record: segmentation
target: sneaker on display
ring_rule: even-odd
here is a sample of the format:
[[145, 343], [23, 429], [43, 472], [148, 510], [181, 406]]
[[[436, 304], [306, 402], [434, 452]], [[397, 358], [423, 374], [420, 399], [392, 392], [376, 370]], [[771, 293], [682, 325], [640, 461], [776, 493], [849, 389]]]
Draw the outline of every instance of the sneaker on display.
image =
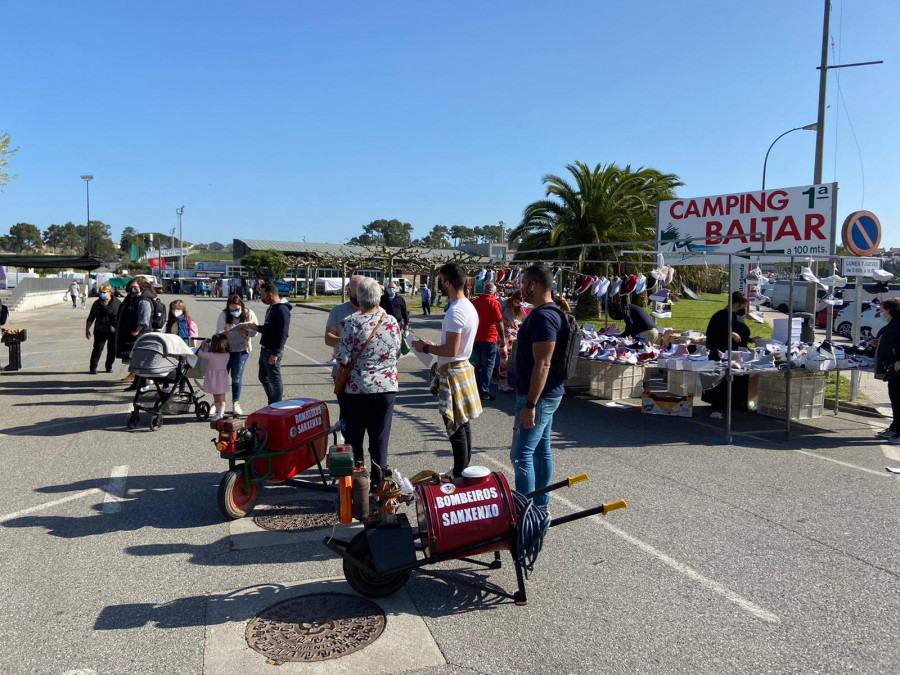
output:
[[641, 274], [638, 274], [636, 283], [633, 293], [640, 294], [646, 290], [646, 284], [647, 280], [645, 275]]
[[887, 282], [894, 278], [895, 275], [888, 271], [883, 269], [879, 269], [872, 272], [872, 278], [877, 282]]
[[835, 297], [830, 294], [820, 298], [820, 302], [827, 305], [832, 306], [838, 306], [843, 304], [843, 300]]
[[587, 275], [582, 281], [579, 287], [576, 292], [580, 295], [587, 291], [593, 282], [593, 277]]
[[656, 302], [668, 302], [670, 298], [671, 294], [670, 290], [665, 288], [661, 288], [656, 291], [651, 295], [649, 296], [649, 300]]
[[755, 311], [751, 311], [746, 315], [754, 321], [761, 324], [765, 323], [765, 319], [761, 312]]
[[836, 274], [831, 276], [819, 279], [818, 283], [830, 288], [841, 288], [847, 285], [847, 279]]
[[601, 278], [601, 281], [595, 294], [598, 298], [601, 298], [607, 293], [610, 286], [610, 281], [605, 278]]
[[666, 319], [672, 317], [672, 311], [653, 311], [652, 316], [659, 319]]
[[801, 267], [800, 276], [805, 280], [815, 282], [820, 282], [818, 278], [812, 271], [809, 267], [803, 266], [805, 267]]

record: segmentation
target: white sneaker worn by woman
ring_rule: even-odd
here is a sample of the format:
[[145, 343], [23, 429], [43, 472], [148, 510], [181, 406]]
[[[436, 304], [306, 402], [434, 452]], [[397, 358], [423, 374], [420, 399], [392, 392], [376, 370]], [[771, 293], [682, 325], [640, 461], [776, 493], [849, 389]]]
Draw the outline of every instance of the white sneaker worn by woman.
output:
[[233, 404], [233, 411], [234, 415], [238, 416], [242, 416], [243, 414], [239, 401], [234, 401]]

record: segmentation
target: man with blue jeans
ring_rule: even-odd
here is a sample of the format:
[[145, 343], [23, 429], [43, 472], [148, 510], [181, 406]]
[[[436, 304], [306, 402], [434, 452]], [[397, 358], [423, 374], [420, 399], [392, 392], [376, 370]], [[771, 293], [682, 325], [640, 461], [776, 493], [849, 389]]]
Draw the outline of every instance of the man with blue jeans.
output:
[[[515, 471], [515, 490], [524, 494], [546, 487], [552, 482], [553, 464], [550, 441], [553, 417], [560, 404], [564, 391], [564, 382], [551, 374], [551, 362], [558, 335], [563, 327], [563, 320], [552, 300], [552, 273], [546, 266], [534, 265], [524, 271], [522, 287], [523, 298], [535, 307], [518, 329], [515, 368], [516, 394], [515, 427], [510, 455]], [[534, 506], [547, 511], [551, 495], [547, 493], [534, 497]]]
[[260, 298], [263, 303], [269, 305], [263, 326], [250, 326], [253, 330], [257, 330], [261, 333], [260, 347], [259, 370], [258, 377], [266, 393], [269, 406], [283, 399], [283, 387], [280, 367], [284, 348], [289, 333], [291, 305], [280, 297], [276, 285], [267, 281], [260, 289]]

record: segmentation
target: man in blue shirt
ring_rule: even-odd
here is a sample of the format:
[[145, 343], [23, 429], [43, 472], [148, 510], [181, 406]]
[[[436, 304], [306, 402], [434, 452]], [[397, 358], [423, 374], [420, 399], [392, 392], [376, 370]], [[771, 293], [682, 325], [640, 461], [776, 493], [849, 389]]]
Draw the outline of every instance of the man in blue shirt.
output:
[[[552, 481], [553, 464], [550, 439], [553, 416], [560, 404], [564, 391], [564, 383], [551, 374], [551, 362], [558, 335], [563, 327], [563, 319], [552, 300], [552, 274], [549, 268], [541, 265], [533, 265], [524, 271], [522, 290], [524, 299], [535, 307], [518, 329], [515, 367], [516, 395], [515, 427], [510, 456], [515, 469], [515, 490], [523, 494], [548, 486]], [[534, 506], [547, 510], [550, 497], [549, 493], [535, 497]]]

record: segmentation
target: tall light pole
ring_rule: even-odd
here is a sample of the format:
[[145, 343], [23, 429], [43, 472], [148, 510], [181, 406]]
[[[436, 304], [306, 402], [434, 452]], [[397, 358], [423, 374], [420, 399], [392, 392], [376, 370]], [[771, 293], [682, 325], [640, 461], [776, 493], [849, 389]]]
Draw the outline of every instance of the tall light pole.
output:
[[179, 230], [179, 262], [180, 274], [184, 273], [183, 241], [182, 222], [182, 216], [185, 208], [183, 205], [179, 208], [175, 210], [178, 216]]
[[765, 190], [767, 161], [770, 151], [777, 141], [789, 133], [799, 130], [811, 130], [815, 131], [818, 127], [816, 122], [808, 125], [791, 129], [783, 133], [776, 138], [769, 147], [765, 156], [762, 178], [762, 190]]
[[91, 255], [91, 239], [90, 220], [89, 197], [89, 182], [95, 177], [92, 175], [80, 175], [81, 179], [85, 181], [86, 186], [87, 208], [87, 219], [86, 223], [87, 227], [87, 255]]

